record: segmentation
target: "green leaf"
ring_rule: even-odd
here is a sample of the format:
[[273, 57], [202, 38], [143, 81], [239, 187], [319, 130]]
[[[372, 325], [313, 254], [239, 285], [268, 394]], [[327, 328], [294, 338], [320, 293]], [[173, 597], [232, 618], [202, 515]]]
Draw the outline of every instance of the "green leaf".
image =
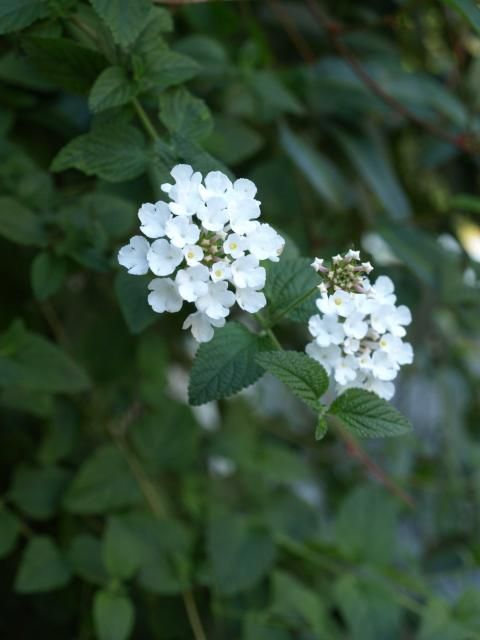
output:
[[74, 537], [71, 543], [67, 553], [70, 566], [76, 575], [80, 576], [85, 581], [98, 585], [104, 585], [108, 583], [109, 578], [102, 561], [102, 546], [99, 540], [94, 536], [90, 534], [79, 534]]
[[131, 125], [120, 125], [116, 123], [95, 127], [89, 133], [78, 136], [63, 147], [54, 159], [51, 166], [52, 171], [57, 172], [72, 168], [78, 169], [88, 175], [96, 175], [109, 182], [122, 182], [135, 178], [145, 171], [148, 161], [148, 155], [143, 135], [138, 129]]
[[337, 398], [330, 407], [329, 413], [340, 418], [350, 432], [359, 437], [364, 438], [387, 437], [403, 435], [411, 431], [412, 427], [408, 420], [389, 403], [372, 392], [359, 389], [349, 389]]
[[214, 129], [212, 133], [203, 143], [203, 147], [214, 156], [217, 157], [228, 166], [240, 163], [254, 155], [263, 146], [263, 139], [257, 131], [239, 119], [228, 116], [215, 114]]
[[255, 71], [248, 76], [247, 80], [255, 93], [260, 103], [263, 116], [268, 119], [275, 117], [282, 114], [290, 114], [301, 115], [304, 111], [303, 106], [294, 93], [289, 90], [284, 84], [277, 73], [266, 69]]
[[71, 572], [55, 543], [49, 536], [37, 536], [30, 539], [24, 551], [15, 580], [15, 592], [20, 593], [33, 593], [51, 591], [65, 586], [71, 578]]
[[149, 18], [152, 6], [150, 0], [136, 0], [133, 2], [130, 0], [91, 0], [91, 4], [111, 31], [116, 42], [122, 47], [126, 47], [134, 42], [145, 26]]
[[192, 59], [169, 49], [163, 44], [161, 44], [149, 52], [145, 57], [145, 68], [141, 78], [141, 87], [143, 91], [148, 91], [153, 90], [158, 93], [165, 90], [169, 87], [181, 84], [197, 75], [200, 66]]
[[[311, 260], [304, 258], [297, 258], [293, 259], [283, 259], [276, 263], [269, 263], [267, 267], [267, 276], [264, 292], [269, 303], [268, 309], [270, 317], [274, 318], [298, 298], [312, 289], [319, 284], [319, 278], [310, 265]], [[286, 314], [286, 318], [297, 322], [306, 323], [310, 317], [317, 312], [315, 300], [318, 295], [313, 290], [311, 296]]]
[[49, 467], [36, 469], [32, 467], [20, 466], [15, 472], [9, 493], [9, 497], [17, 507], [32, 518], [43, 520], [50, 518], [56, 513], [60, 505], [62, 495], [70, 476], [69, 472], [57, 467]]
[[265, 531], [255, 528], [247, 518], [231, 513], [219, 513], [211, 519], [209, 525], [207, 545], [209, 559], [216, 588], [225, 595], [230, 595], [250, 588], [263, 578], [273, 564], [275, 556], [275, 549], [271, 536]]
[[121, 519], [112, 516], [108, 520], [103, 541], [103, 562], [110, 576], [122, 580], [126, 580], [132, 577], [139, 567], [142, 559], [142, 550], [138, 543], [137, 538]]
[[232, 174], [220, 161], [205, 151], [202, 146], [177, 134], [173, 134], [172, 137], [175, 150], [178, 156], [204, 174], [209, 172], [218, 170], [223, 172], [232, 179]]
[[315, 190], [327, 204], [336, 209], [348, 207], [349, 202], [349, 186], [334, 164], [326, 156], [306, 142], [284, 124], [280, 128], [280, 141], [287, 155]]
[[137, 89], [135, 85], [123, 68], [117, 66], [113, 66], [104, 70], [97, 78], [91, 90], [89, 98], [89, 106], [93, 112], [100, 112], [107, 109], [121, 106], [129, 102], [137, 94]]
[[460, 209], [471, 213], [480, 214], [480, 197], [470, 194], [465, 193], [463, 194], [458, 194], [452, 197], [450, 201], [450, 207]]
[[377, 136], [371, 135], [363, 137], [356, 137], [343, 132], [336, 135], [342, 147], [359, 174], [378, 198], [391, 219], [403, 221], [411, 216], [411, 206], [388, 158], [382, 141]]
[[124, 458], [118, 449], [112, 445], [105, 445], [95, 451], [93, 455], [84, 462], [73, 479], [64, 496], [63, 504], [67, 510], [74, 513], [85, 514], [103, 513], [108, 511], [130, 506], [141, 502], [141, 495], [137, 484]]
[[294, 351], [268, 351], [257, 355], [256, 360], [261, 366], [288, 386], [294, 394], [315, 410], [319, 410], [319, 398], [327, 391], [329, 382], [327, 373], [321, 365], [306, 354]]
[[16, 543], [16, 541], [21, 529], [20, 521], [16, 515], [14, 514], [2, 504], [0, 502], [0, 558], [7, 556], [13, 549]]
[[52, 253], [46, 252], [38, 253], [32, 262], [31, 273], [31, 282], [34, 295], [37, 300], [45, 300], [58, 291], [64, 282], [66, 273], [66, 265], [64, 260]]
[[186, 138], [191, 140], [198, 141], [202, 140], [211, 133], [213, 126], [211, 114], [204, 101], [195, 97], [185, 88], [181, 87], [162, 94], [159, 101], [160, 111], [159, 115], [162, 122], [171, 133], [177, 133]]
[[28, 37], [22, 41], [30, 63], [44, 79], [56, 86], [73, 93], [86, 94], [97, 77], [107, 63], [104, 57], [96, 51], [78, 44], [70, 39], [62, 38], [36, 37]]
[[105, 591], [100, 591], [95, 594], [93, 614], [97, 640], [127, 640], [131, 633], [134, 625], [135, 611], [132, 602], [127, 596]]
[[42, 245], [46, 239], [39, 218], [27, 208], [11, 197], [0, 197], [0, 235], [17, 244], [26, 245]]
[[0, 4], [0, 35], [19, 30], [27, 27], [35, 21], [48, 15], [49, 9], [47, 0], [3, 0]]
[[133, 276], [125, 272], [119, 272], [115, 279], [114, 287], [116, 296], [118, 300], [123, 317], [131, 333], [136, 334], [141, 332], [156, 321], [157, 316], [147, 302], [148, 292], [148, 284], [152, 276]]
[[236, 322], [230, 322], [222, 328], [216, 330], [214, 337], [210, 342], [200, 345], [195, 358], [191, 372], [189, 387], [189, 402], [193, 405], [200, 405], [212, 400], [223, 398], [231, 395], [252, 384], [263, 375], [263, 369], [256, 363], [255, 358], [258, 352], [266, 348], [268, 341], [252, 333], [242, 325]]
[[0, 336], [0, 387], [17, 385], [26, 389], [54, 393], [61, 392], [72, 393], [86, 390], [90, 384], [88, 377], [85, 373], [67, 354], [54, 344], [42, 337], [26, 330], [20, 322], [13, 324], [7, 332]]
[[477, 3], [473, 0], [441, 0], [450, 6], [463, 16], [470, 24], [477, 33], [480, 33], [480, 9]]
[[319, 441], [323, 439], [327, 433], [328, 429], [328, 424], [323, 414], [323, 413], [319, 415], [318, 420], [315, 431], [315, 440]]

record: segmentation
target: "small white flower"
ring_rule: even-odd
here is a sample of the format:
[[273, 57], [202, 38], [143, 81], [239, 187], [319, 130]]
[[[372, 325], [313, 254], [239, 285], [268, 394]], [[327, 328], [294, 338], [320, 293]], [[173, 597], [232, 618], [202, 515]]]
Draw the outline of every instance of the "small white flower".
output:
[[153, 273], [158, 276], [165, 276], [170, 275], [183, 260], [183, 254], [181, 250], [173, 245], [165, 239], [158, 239], [153, 242], [147, 254], [148, 265]]
[[275, 262], [278, 261], [284, 247], [285, 243], [284, 239], [268, 224], [259, 224], [254, 230], [247, 235], [247, 239], [248, 247], [251, 253], [260, 260], [264, 260], [268, 259]]
[[318, 309], [323, 313], [327, 315], [335, 314], [344, 317], [348, 316], [355, 308], [355, 294], [346, 292], [341, 290], [337, 290], [331, 295], [323, 294], [316, 302]]
[[175, 281], [180, 295], [183, 299], [189, 302], [194, 302], [201, 296], [206, 295], [208, 291], [209, 269], [203, 265], [197, 265], [186, 269], [178, 270]]
[[320, 347], [316, 342], [312, 342], [306, 345], [306, 351], [308, 355], [319, 362], [326, 370], [328, 374], [335, 368], [340, 361], [342, 354], [340, 347], [332, 344], [327, 347]]
[[172, 201], [169, 205], [170, 211], [176, 215], [183, 216], [191, 216], [194, 214], [201, 203], [201, 198], [199, 192], [199, 187], [202, 177], [199, 172], [193, 172], [191, 165], [181, 164], [172, 169], [171, 174], [176, 181], [174, 185], [166, 183], [161, 185], [161, 189], [168, 194]]
[[327, 268], [323, 265], [324, 261], [324, 259], [316, 257], [310, 266], [317, 272], [322, 272], [327, 271]]
[[232, 277], [235, 286], [240, 288], [245, 287], [250, 287], [258, 290], [264, 286], [266, 278], [266, 273], [265, 268], [259, 266], [259, 262], [253, 255], [249, 255], [237, 259], [233, 262], [231, 267]]
[[185, 245], [182, 250], [186, 261], [189, 266], [195, 266], [199, 264], [202, 260], [204, 256], [204, 250], [199, 246], [194, 244], [192, 245]]
[[148, 287], [151, 292], [148, 296], [148, 303], [156, 313], [172, 312], [171, 313], [179, 311], [183, 305], [183, 301], [174, 282], [169, 278], [155, 278], [149, 283]]
[[246, 287], [244, 288], [237, 288], [236, 293], [236, 299], [240, 308], [250, 313], [256, 313], [265, 306], [267, 302], [264, 294], [251, 287]]
[[149, 265], [147, 261], [147, 255], [150, 248], [149, 242], [143, 236], [135, 236], [130, 239], [129, 244], [122, 247], [118, 253], [118, 262], [123, 266], [128, 269], [128, 272], [133, 275], [143, 275], [147, 273], [149, 268]]
[[343, 343], [343, 347], [344, 351], [347, 355], [354, 355], [359, 350], [360, 344], [360, 340], [356, 338], [352, 337], [346, 337]]
[[334, 377], [336, 381], [341, 385], [346, 385], [354, 381], [357, 377], [358, 363], [357, 359], [351, 355], [347, 355], [339, 360], [335, 367], [334, 372]]
[[208, 289], [207, 293], [196, 300], [196, 305], [198, 310], [204, 313], [211, 319], [216, 320], [226, 317], [229, 313], [229, 309], [235, 302], [235, 296], [232, 292], [228, 290], [228, 283], [224, 281], [217, 282], [210, 282], [208, 285]]
[[251, 180], [243, 178], [235, 180], [233, 187], [233, 196], [239, 200], [248, 199], [253, 199], [257, 192], [257, 187]]
[[381, 336], [379, 342], [379, 348], [390, 356], [393, 362], [399, 365], [411, 364], [413, 361], [413, 351], [412, 346], [408, 343], [404, 342], [397, 336], [388, 333]]
[[141, 222], [140, 230], [149, 238], [162, 238], [165, 234], [165, 225], [167, 221], [171, 216], [169, 208], [166, 203], [160, 201], [155, 204], [147, 203], [142, 205], [138, 212], [138, 216]]
[[170, 219], [166, 222], [165, 229], [166, 234], [171, 241], [172, 244], [177, 247], [182, 248], [186, 245], [196, 244], [200, 236], [200, 230], [198, 226], [192, 223], [190, 218], [186, 217], [175, 217]]
[[318, 345], [325, 348], [331, 344], [339, 345], [338, 344], [342, 343], [345, 337], [345, 333], [342, 325], [335, 316], [331, 315], [322, 317], [318, 315], [313, 315], [309, 321], [309, 330]]
[[355, 311], [345, 318], [343, 325], [343, 328], [346, 335], [350, 338], [355, 338], [358, 340], [364, 338], [367, 333], [368, 329], [368, 324], [364, 319], [365, 315], [357, 311]]
[[373, 376], [368, 376], [363, 386], [366, 389], [372, 391], [382, 398], [388, 401], [393, 397], [395, 392], [395, 388], [393, 383], [377, 379]]
[[373, 354], [371, 360], [371, 370], [373, 375], [379, 379], [385, 381], [391, 381], [397, 376], [398, 367], [385, 351], [377, 350]]
[[182, 327], [185, 331], [190, 328], [193, 336], [200, 343], [209, 341], [213, 338], [214, 332], [214, 327], [223, 327], [225, 323], [225, 318], [213, 319], [198, 310], [197, 312], [190, 314], [185, 320]]
[[200, 185], [199, 188], [199, 192], [203, 200], [206, 201], [212, 198], [225, 196], [228, 192], [232, 190], [232, 184], [230, 180], [226, 175], [219, 171], [212, 171], [207, 174], [204, 180], [206, 186]]
[[198, 218], [202, 221], [202, 226], [209, 231], [222, 231], [229, 218], [226, 201], [222, 198], [218, 197], [214, 197], [198, 208], [197, 213]]
[[350, 249], [345, 255], [345, 259], [349, 261], [354, 260], [359, 261], [360, 259], [360, 251]]
[[228, 213], [231, 227], [235, 233], [244, 234], [252, 232], [256, 228], [257, 224], [254, 220], [260, 216], [260, 207], [258, 202], [254, 200], [241, 200], [237, 202], [230, 200], [228, 207]]
[[223, 261], [219, 261], [213, 265], [210, 272], [210, 276], [213, 282], [216, 282], [222, 280], [228, 280], [231, 276], [231, 268], [228, 263]]
[[235, 233], [231, 233], [233, 234], [228, 235], [224, 242], [223, 247], [225, 254], [229, 255], [234, 259], [242, 257], [245, 253], [247, 246], [247, 242], [245, 237]]
[[372, 293], [374, 297], [378, 304], [390, 305], [394, 305], [396, 301], [396, 297], [393, 292], [394, 292], [394, 285], [392, 281], [389, 277], [382, 275], [377, 278], [372, 288]]

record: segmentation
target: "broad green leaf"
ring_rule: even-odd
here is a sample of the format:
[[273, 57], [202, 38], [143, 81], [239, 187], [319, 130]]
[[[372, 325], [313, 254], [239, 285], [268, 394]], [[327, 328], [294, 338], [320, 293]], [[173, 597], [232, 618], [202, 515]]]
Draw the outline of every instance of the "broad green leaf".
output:
[[2, 504], [0, 502], [0, 558], [2, 558], [10, 553], [13, 549], [16, 543], [16, 541], [21, 529], [20, 519]]
[[209, 525], [207, 543], [208, 556], [216, 588], [223, 594], [230, 595], [250, 588], [263, 578], [273, 564], [275, 556], [275, 549], [271, 536], [264, 530], [255, 528], [247, 518], [231, 513], [219, 513], [211, 519]]
[[108, 519], [103, 541], [103, 562], [110, 576], [122, 580], [126, 580], [132, 577], [140, 566], [142, 558], [142, 548], [138, 543], [138, 539], [134, 534], [124, 523], [121, 519], [113, 516]]
[[48, 15], [49, 9], [48, 4], [48, 0], [3, 0], [0, 4], [0, 35], [25, 28], [35, 21]]
[[475, 0], [441, 0], [446, 4], [450, 6], [463, 16], [470, 24], [477, 33], [480, 33], [480, 9]]
[[28, 55], [28, 60], [41, 76], [50, 83], [67, 91], [80, 94], [86, 94], [101, 71], [107, 64], [105, 58], [96, 51], [78, 44], [70, 39], [62, 38], [34, 37], [30, 36], [22, 42]]
[[272, 608], [275, 615], [287, 623], [289, 622], [294, 625], [300, 621], [313, 633], [315, 638], [327, 637], [326, 620], [326, 611], [320, 595], [313, 590], [308, 588], [297, 579], [291, 575], [283, 571], [276, 571], [273, 575], [273, 579], [274, 599]]
[[68, 472], [58, 467], [34, 468], [23, 465], [18, 467], [13, 477], [12, 485], [9, 491], [9, 497], [19, 509], [32, 518], [43, 520], [50, 518], [56, 513], [60, 505], [62, 495], [70, 476]]
[[229, 63], [226, 50], [222, 43], [218, 40], [203, 34], [197, 33], [193, 33], [175, 42], [174, 47], [176, 51], [188, 56], [198, 62], [201, 66], [199, 75], [212, 77], [220, 75], [228, 71]]
[[252, 384], [263, 375], [263, 369], [256, 363], [255, 358], [259, 351], [265, 350], [268, 341], [252, 333], [242, 325], [236, 322], [230, 322], [224, 327], [216, 330], [214, 337], [210, 342], [200, 345], [192, 367], [189, 388], [189, 400], [192, 405], [200, 405], [212, 400], [223, 398], [231, 395]]
[[328, 424], [323, 414], [320, 414], [318, 418], [318, 419], [315, 431], [315, 438], [318, 442], [319, 441], [323, 439], [327, 433], [328, 429]]
[[257, 362], [265, 369], [276, 377], [289, 387], [294, 394], [315, 410], [319, 410], [319, 400], [328, 388], [328, 376], [324, 368], [317, 362], [304, 353], [293, 351], [270, 351], [261, 353], [256, 356]]
[[393, 220], [405, 220], [411, 216], [411, 207], [407, 197], [396, 175], [393, 167], [386, 153], [384, 146], [377, 136], [372, 135], [361, 137], [349, 135], [342, 131], [337, 137], [346, 154], [362, 178], [375, 194], [385, 210]]
[[94, 536], [90, 534], [78, 534], [73, 538], [67, 552], [69, 563], [74, 573], [86, 581], [98, 585], [103, 585], [107, 584], [110, 578], [105, 569], [102, 559], [102, 546], [100, 541]]
[[279, 626], [276, 621], [270, 622], [268, 614], [264, 615], [256, 613], [247, 612], [243, 619], [243, 631], [242, 640], [259, 640], [260, 638], [263, 640], [292, 640], [291, 634], [285, 629]]
[[341, 504], [337, 514], [335, 525], [335, 537], [336, 545], [346, 557], [356, 561], [361, 561], [376, 565], [380, 564], [387, 565], [393, 560], [396, 547], [397, 503], [383, 488], [372, 486], [365, 486], [354, 489]]
[[214, 124], [214, 128], [212, 133], [203, 143], [204, 148], [214, 156], [219, 158], [223, 162], [228, 165], [234, 165], [240, 163], [254, 155], [263, 146], [263, 140], [260, 134], [252, 127], [243, 122], [239, 119], [227, 116], [215, 114]]
[[334, 164], [323, 154], [294, 133], [290, 128], [283, 124], [280, 128], [280, 141], [287, 155], [319, 195], [331, 206], [337, 209], [348, 207], [349, 202], [349, 186]]
[[454, 208], [459, 209], [473, 213], [480, 214], [480, 197], [470, 194], [458, 194], [452, 197], [450, 201], [450, 206]]
[[45, 241], [45, 235], [39, 218], [31, 211], [23, 205], [11, 197], [0, 197], [0, 235], [17, 244], [24, 245], [42, 245]]
[[42, 391], [54, 393], [59, 392], [73, 393], [85, 390], [89, 387], [90, 383], [86, 374], [66, 353], [54, 344], [42, 337], [26, 330], [19, 322], [13, 324], [6, 333], [0, 336], [0, 387], [17, 385], [28, 390]]
[[53, 253], [45, 252], [41, 252], [33, 259], [31, 270], [31, 282], [34, 295], [37, 300], [44, 300], [57, 292], [63, 284], [66, 273], [66, 265], [64, 260]]
[[69, 582], [71, 575], [70, 569], [53, 540], [47, 536], [36, 536], [30, 539], [24, 551], [15, 580], [15, 592], [20, 593], [33, 593], [51, 591], [63, 587]]
[[114, 285], [115, 293], [118, 300], [123, 317], [131, 333], [136, 334], [141, 332], [156, 321], [158, 317], [149, 305], [147, 301], [148, 293], [148, 284], [151, 280], [151, 276], [134, 276], [122, 271], [117, 274]]
[[82, 514], [89, 514], [102, 513], [138, 504], [142, 499], [137, 483], [120, 451], [112, 445], [105, 445], [96, 450], [81, 466], [66, 491], [63, 502], [65, 508], [70, 512]]
[[45, 465], [51, 465], [69, 456], [80, 438], [78, 414], [66, 403], [57, 403], [55, 412], [49, 421], [43, 438], [37, 451], [37, 457], [40, 462]]
[[138, 129], [131, 125], [121, 125], [114, 123], [110, 125], [99, 126], [93, 129], [89, 133], [81, 135], [73, 139], [57, 154], [52, 163], [51, 170], [57, 172], [72, 168], [77, 169], [89, 175], [96, 175], [109, 182], [121, 182], [135, 178], [144, 172], [148, 162], [148, 155], [143, 135]]
[[130, 0], [90, 0], [94, 8], [110, 29], [116, 42], [124, 48], [133, 43], [145, 26], [149, 18], [152, 6], [150, 0], [136, 0], [133, 2]]
[[210, 134], [213, 126], [211, 114], [204, 101], [195, 97], [185, 88], [181, 87], [162, 94], [159, 101], [160, 113], [159, 111], [160, 118], [163, 123], [171, 133], [176, 133], [188, 139], [196, 141], [202, 140]]
[[411, 431], [412, 427], [408, 420], [389, 403], [379, 397], [375, 393], [360, 389], [349, 389], [338, 397], [330, 407], [329, 413], [340, 418], [348, 430], [358, 437], [364, 438], [387, 437], [403, 435]]
[[247, 80], [257, 97], [261, 107], [261, 111], [264, 118], [269, 119], [276, 117], [282, 114], [290, 114], [301, 115], [304, 111], [303, 106], [295, 94], [288, 89], [282, 81], [277, 73], [266, 69], [255, 71], [248, 76]]
[[307, 292], [312, 291], [311, 295], [299, 305], [286, 314], [286, 318], [297, 322], [306, 323], [310, 317], [317, 312], [315, 300], [319, 295], [313, 290], [320, 282], [319, 277], [311, 267], [309, 259], [303, 258], [283, 259], [276, 263], [270, 263], [267, 267], [267, 277], [264, 292], [269, 303], [268, 309], [270, 317], [274, 318], [285, 310], [298, 298]]
[[128, 76], [124, 69], [118, 66], [113, 66], [104, 70], [97, 78], [91, 90], [89, 97], [89, 106], [93, 112], [100, 112], [112, 108], [121, 106], [129, 102], [136, 95], [137, 91], [135, 84]]
[[131, 601], [127, 596], [107, 591], [100, 591], [95, 594], [93, 614], [97, 640], [127, 640], [129, 637], [133, 628], [135, 615], [134, 607]]
[[147, 53], [145, 57], [145, 68], [140, 80], [142, 90], [147, 91], [152, 90], [159, 93], [169, 87], [181, 84], [197, 75], [199, 67], [195, 60], [167, 48], [165, 44], [161, 44]]

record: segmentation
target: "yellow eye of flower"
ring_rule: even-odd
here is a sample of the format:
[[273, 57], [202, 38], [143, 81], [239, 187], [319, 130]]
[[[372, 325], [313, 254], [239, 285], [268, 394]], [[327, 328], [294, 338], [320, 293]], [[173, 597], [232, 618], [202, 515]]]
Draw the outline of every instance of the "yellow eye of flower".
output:
[[233, 242], [233, 243], [230, 244], [230, 249], [232, 250], [236, 250], [238, 245], [236, 245], [238, 244]]
[[380, 341], [380, 345], [383, 347], [387, 346], [387, 341], [383, 339]]
[[342, 300], [339, 298], [335, 298], [334, 301], [337, 306], [340, 306], [342, 304]]
[[194, 253], [191, 251], [189, 251], [187, 255], [188, 258], [191, 259], [194, 257]]
[[217, 277], [221, 277], [222, 275], [222, 271], [220, 270], [216, 270], [215, 272], [215, 276]]

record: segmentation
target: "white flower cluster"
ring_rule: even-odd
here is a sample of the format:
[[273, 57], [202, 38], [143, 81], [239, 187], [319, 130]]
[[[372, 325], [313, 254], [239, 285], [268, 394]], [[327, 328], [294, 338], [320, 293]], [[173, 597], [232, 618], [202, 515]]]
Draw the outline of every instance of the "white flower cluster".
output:
[[361, 288], [362, 292], [348, 291], [338, 288], [330, 294], [324, 289], [316, 304], [320, 312], [309, 319], [309, 330], [314, 340], [307, 345], [306, 352], [325, 367], [328, 373], [333, 375], [337, 392], [354, 387], [370, 390], [387, 400], [392, 398], [395, 390], [393, 382], [401, 366], [413, 362], [413, 351], [410, 344], [401, 340], [406, 334], [405, 326], [410, 324], [412, 318], [409, 308], [403, 305], [397, 307], [393, 281], [386, 276], [379, 276], [372, 285], [366, 277], [362, 279]]
[[201, 173], [193, 171], [192, 166], [181, 164], [174, 167], [170, 172], [176, 183], [161, 185], [161, 189], [169, 196], [170, 202], [144, 203], [138, 212], [141, 232], [153, 242], [140, 235], [135, 236], [119, 251], [118, 262], [134, 275], [143, 275], [151, 271], [156, 277], [149, 284], [148, 303], [158, 313], [180, 311], [184, 301], [195, 304], [196, 310], [186, 318], [182, 328], [190, 329], [197, 342], [207, 342], [213, 337], [214, 327], [222, 327], [235, 301], [245, 311], [255, 313], [266, 305], [266, 300], [262, 290], [265, 284], [266, 271], [259, 263], [264, 260], [278, 261], [284, 246], [284, 240], [272, 227], [257, 220], [260, 215], [260, 202], [254, 198], [257, 190], [254, 183], [246, 179], [238, 179], [233, 184], [226, 175], [219, 171], [209, 172], [203, 181]]

